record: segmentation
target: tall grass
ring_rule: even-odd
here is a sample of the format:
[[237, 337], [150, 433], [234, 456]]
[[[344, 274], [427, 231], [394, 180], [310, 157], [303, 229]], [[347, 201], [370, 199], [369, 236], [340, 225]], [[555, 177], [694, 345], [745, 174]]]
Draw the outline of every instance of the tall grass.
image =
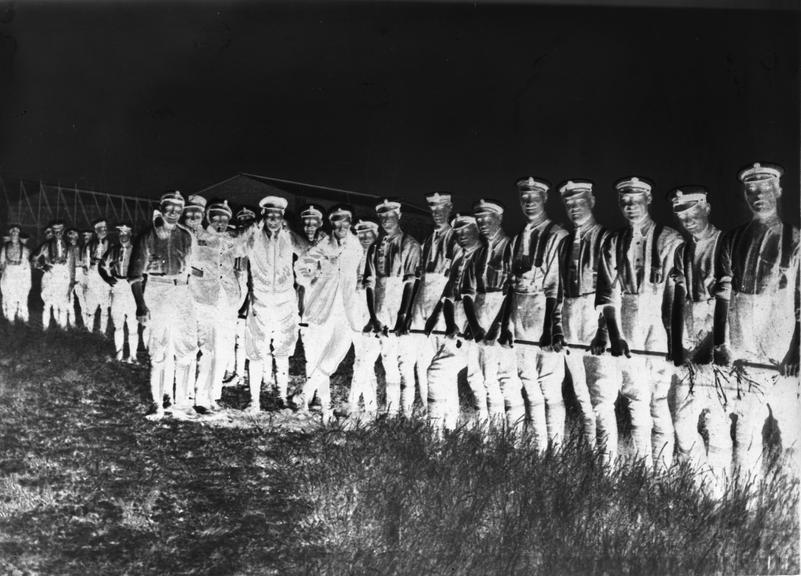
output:
[[[798, 482], [774, 474], [749, 506], [743, 491], [729, 492], [719, 504], [705, 498], [687, 467], [660, 477], [636, 465], [605, 472], [594, 452], [571, 440], [562, 451], [541, 456], [525, 442], [520, 446], [500, 434], [487, 440], [467, 429], [436, 440], [424, 423], [383, 419], [370, 426], [349, 430], [334, 427], [309, 429], [308, 421], [289, 414], [266, 413], [255, 420], [234, 409], [227, 424], [214, 421], [148, 423], [142, 417], [148, 401], [147, 369], [107, 361], [114, 348], [108, 340], [84, 333], [42, 332], [0, 322], [0, 574], [357, 574], [727, 574], [798, 573]], [[240, 408], [247, 404], [248, 390], [226, 388], [224, 401]], [[342, 398], [348, 378], [346, 365], [334, 379], [334, 398]], [[293, 359], [293, 374], [302, 373], [300, 358]]]
[[324, 574], [743, 574], [797, 573], [799, 569], [798, 542], [798, 482], [777, 473], [770, 477], [750, 507], [744, 490], [730, 490], [719, 503], [705, 498], [688, 467], [678, 467], [666, 474], [655, 474], [639, 464], [605, 471], [596, 455], [574, 441], [560, 451], [539, 456], [531, 444], [515, 447], [508, 437], [497, 435], [484, 444], [477, 434], [464, 430], [436, 442], [423, 423], [384, 421], [355, 431], [328, 430], [313, 437], [304, 454], [309, 463], [298, 481], [314, 512], [305, 521], [320, 532], [328, 553], [312, 566]]

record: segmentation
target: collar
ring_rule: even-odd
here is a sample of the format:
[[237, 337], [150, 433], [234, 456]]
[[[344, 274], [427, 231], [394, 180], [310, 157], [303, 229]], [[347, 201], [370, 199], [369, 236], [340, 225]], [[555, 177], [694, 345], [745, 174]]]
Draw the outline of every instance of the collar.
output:
[[634, 232], [638, 233], [642, 236], [647, 236], [654, 222], [648, 214], [639, 225], [630, 225]]
[[503, 234], [503, 229], [499, 227], [495, 234], [491, 237], [487, 239], [488, 245], [492, 247], [499, 243], [503, 237], [504, 233]]
[[539, 219], [533, 222], [528, 222], [525, 227], [525, 229], [530, 231], [537, 230], [541, 229], [550, 221], [545, 212], [542, 212]]
[[390, 234], [382, 231], [382, 236], [381, 238], [382, 242], [387, 241], [393, 240], [398, 237], [402, 234], [402, 230], [399, 226], [394, 233]]

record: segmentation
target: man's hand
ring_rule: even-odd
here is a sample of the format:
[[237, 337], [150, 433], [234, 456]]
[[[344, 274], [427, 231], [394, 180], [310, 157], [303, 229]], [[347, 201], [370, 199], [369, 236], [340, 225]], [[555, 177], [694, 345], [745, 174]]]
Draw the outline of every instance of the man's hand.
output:
[[622, 338], [612, 338], [610, 347], [612, 356], [616, 357], [623, 356], [629, 358], [631, 357], [630, 350], [628, 344], [626, 340]]
[[137, 306], [136, 314], [137, 320], [142, 326], [146, 326], [149, 320], [150, 316], [149, 308], [148, 310], [147, 306], [141, 305], [143, 306]]
[[393, 332], [398, 336], [400, 336], [408, 334], [408, 329], [406, 325], [406, 314], [398, 314]]
[[594, 356], [605, 354], [608, 343], [608, 338], [606, 332], [602, 330], [598, 330], [592, 340], [590, 346], [591, 352]]
[[675, 367], [679, 367], [687, 364], [686, 353], [683, 347], [681, 347], [668, 353], [667, 361], [672, 360]]
[[486, 332], [480, 326], [476, 325], [471, 327], [471, 334], [473, 341], [477, 344], [484, 340], [486, 336]]
[[113, 287], [114, 286], [117, 284], [118, 280], [118, 279], [110, 275], [109, 274], [107, 281], [108, 284]]
[[458, 326], [454, 323], [446, 323], [446, 330], [445, 337], [451, 339], [457, 338], [458, 333]]
[[551, 351], [553, 339], [548, 325], [543, 331], [540, 337], [539, 342], [539, 346], [542, 350], [547, 351]]
[[793, 342], [781, 363], [779, 365], [779, 373], [783, 376], [797, 376], [799, 373], [799, 347]]
[[732, 362], [732, 354], [731, 350], [727, 344], [722, 344], [714, 347], [713, 359], [714, 365], [723, 366], [730, 366]]
[[505, 326], [501, 331], [498, 339], [498, 343], [502, 346], [506, 348], [512, 348], [514, 344], [514, 338], [512, 333], [510, 329]]
[[365, 333], [371, 333], [379, 334], [386, 331], [386, 327], [376, 318], [371, 318], [368, 322], [363, 331]]
[[494, 342], [498, 338], [500, 330], [500, 323], [493, 323], [488, 330], [484, 336], [484, 339], [488, 344]]
[[564, 340], [563, 335], [557, 334], [552, 337], [551, 349], [555, 352], [561, 352], [564, 346]]
[[437, 316], [432, 316], [427, 319], [424, 327], [424, 331], [426, 336], [430, 336], [436, 326], [438, 320]]

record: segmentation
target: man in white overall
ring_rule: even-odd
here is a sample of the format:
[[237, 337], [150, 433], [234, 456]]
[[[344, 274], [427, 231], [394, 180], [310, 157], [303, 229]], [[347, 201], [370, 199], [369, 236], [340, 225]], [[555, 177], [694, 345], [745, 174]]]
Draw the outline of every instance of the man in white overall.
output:
[[[608, 339], [602, 314], [595, 309], [595, 298], [598, 268], [601, 256], [601, 247], [608, 234], [607, 230], [595, 220], [593, 213], [595, 202], [592, 181], [576, 179], [566, 182], [559, 189], [563, 205], [573, 228], [562, 244], [560, 269], [562, 276], [563, 303], [562, 308], [562, 324], [565, 342], [589, 346], [598, 332], [602, 333], [602, 347], [606, 346]], [[611, 461], [616, 453], [618, 440], [615, 404], [620, 387], [614, 375], [615, 363], [611, 358], [572, 348], [565, 357], [566, 366], [570, 374], [575, 394], [582, 412], [584, 428], [584, 437], [590, 447], [599, 446]]]
[[[412, 294], [412, 310], [406, 322], [412, 330], [423, 331], [426, 325], [434, 310], [441, 300], [451, 265], [459, 249], [450, 224], [450, 217], [453, 208], [451, 194], [444, 192], [434, 192], [425, 196], [436, 229], [424, 242]], [[404, 347], [403, 354], [415, 358], [418, 385], [424, 413], [426, 411], [429, 393], [427, 372], [435, 353], [443, 342], [441, 335], [413, 333], [405, 336], [402, 340]], [[440, 314], [429, 333], [434, 330], [443, 331], [445, 327], [443, 318]], [[414, 394], [409, 394], [404, 397], [406, 402], [414, 402]], [[404, 414], [411, 413], [413, 406], [403, 406]]]
[[438, 326], [442, 326], [446, 334], [437, 337], [435, 354], [428, 369], [428, 418], [436, 431], [453, 430], [457, 426], [460, 409], [458, 390], [458, 374], [466, 365], [468, 383], [475, 397], [479, 425], [485, 428], [488, 418], [487, 397], [478, 360], [478, 352], [473, 341], [463, 337], [467, 322], [462, 304], [462, 287], [465, 274], [470, 262], [480, 245], [478, 229], [475, 216], [457, 214], [451, 222], [452, 233], [459, 246], [454, 255], [442, 295], [426, 321], [425, 330], [428, 334]]
[[384, 198], [375, 208], [383, 232], [368, 252], [364, 278], [365, 293], [370, 319], [364, 331], [379, 335], [381, 346], [381, 355], [386, 377], [386, 413], [394, 417], [401, 408], [408, 409], [404, 416], [411, 416], [415, 389], [414, 358], [402, 344], [400, 340], [409, 336], [404, 335], [416, 271], [420, 261], [420, 244], [400, 228], [401, 202]]
[[[720, 496], [729, 473], [732, 454], [729, 414], [716, 388], [710, 362], [713, 350], [713, 322], [715, 303], [714, 261], [721, 233], [709, 220], [711, 209], [706, 188], [698, 186], [683, 186], [672, 191], [668, 197], [676, 217], [684, 230], [690, 237], [675, 253], [675, 263], [669, 275], [674, 283], [674, 298], [671, 314], [671, 354], [675, 365], [671, 394], [673, 398], [673, 421], [676, 437], [677, 461], [689, 463], [701, 472], [695, 476], [700, 483], [706, 484], [712, 495]], [[698, 428], [701, 418], [708, 440], [708, 450]]]
[[[138, 324], [136, 318], [136, 303], [128, 279], [133, 248], [131, 227], [126, 224], [116, 226], [118, 233], [118, 242], [114, 243], [102, 258], [99, 267], [100, 276], [111, 286], [111, 316], [114, 327], [114, 339], [116, 360], [131, 363], [136, 363], [136, 356], [139, 340]], [[125, 329], [128, 335], [128, 356], [124, 356]]]
[[28, 300], [31, 284], [30, 252], [20, 238], [21, 228], [13, 224], [8, 230], [9, 240], [0, 247], [0, 292], [2, 292], [3, 308], [3, 315], [10, 322], [17, 320], [26, 324], [29, 318], [28, 305]]
[[247, 234], [232, 235], [227, 228], [233, 213], [225, 200], [209, 202], [206, 212], [207, 226], [196, 231], [189, 287], [195, 301], [198, 323], [198, 337], [201, 354], [196, 383], [195, 410], [202, 414], [219, 407], [217, 402], [221, 397], [224, 372], [234, 352], [234, 345], [237, 313], [241, 302], [241, 290], [234, 267], [236, 258], [245, 254]]
[[[249, 262], [247, 256], [238, 256], [234, 262], [234, 270], [240, 290], [240, 295], [237, 310], [235, 345], [228, 368], [230, 374], [226, 380], [226, 384], [230, 386], [238, 384], [241, 377], [246, 374], [245, 363], [246, 358], [245, 349], [245, 339], [247, 318], [250, 305], [250, 281]], [[242, 234], [255, 222], [256, 216], [255, 212], [246, 207], [241, 207], [236, 213], [234, 219], [236, 223], [233, 232], [237, 234]]]
[[308, 241], [284, 226], [284, 213], [287, 206], [287, 199], [270, 194], [259, 202], [263, 218], [250, 234], [246, 255], [249, 259], [252, 282], [251, 310], [247, 320], [246, 353], [249, 360], [248, 371], [251, 401], [248, 411], [255, 413], [260, 411], [260, 399], [261, 383], [266, 370], [272, 372], [275, 365], [275, 380], [278, 391], [280, 405], [286, 405], [289, 379], [289, 357], [294, 352], [298, 335], [298, 303], [294, 284], [293, 257], [302, 255], [308, 248]]
[[[324, 343], [319, 342], [317, 338], [318, 334], [303, 325], [308, 323], [305, 317], [305, 309], [308, 299], [305, 293], [308, 287], [299, 282], [296, 288], [298, 296], [298, 307], [301, 324], [300, 331], [300, 337], [303, 344], [306, 367], [306, 376], [308, 380], [321, 352], [321, 347]], [[315, 246], [328, 238], [328, 234], [322, 230], [324, 214], [323, 208], [315, 204], [307, 204], [301, 209], [300, 216], [303, 232], [311, 247]]]
[[[675, 250], [683, 240], [675, 230], [654, 221], [648, 212], [652, 199], [651, 185], [640, 178], [630, 177], [616, 183], [620, 210], [628, 222], [626, 227], [611, 234], [603, 246], [595, 305], [603, 312], [613, 356], [626, 356], [618, 360], [622, 375], [622, 393], [629, 401], [634, 457], [644, 459], [648, 466], [654, 464], [659, 468], [667, 468], [673, 463], [674, 433], [667, 399], [671, 374], [667, 359], [668, 345], [669, 308], [672, 303], [672, 284], [668, 274], [674, 263]], [[628, 347], [653, 353], [648, 355], [635, 354], [632, 358]]]
[[43, 329], [47, 329], [50, 324], [50, 316], [51, 310], [56, 324], [63, 329], [67, 329], [67, 309], [71, 302], [70, 293], [71, 289], [70, 280], [71, 276], [70, 272], [68, 248], [64, 235], [64, 225], [60, 221], [51, 225], [52, 236], [43, 243], [33, 258], [36, 265], [43, 270], [42, 287], [42, 299], [45, 303], [42, 321]]
[[[512, 265], [511, 290], [507, 296], [511, 307], [510, 322], [515, 338], [539, 343], [538, 347], [523, 345], [516, 345], [517, 373], [526, 395], [534, 440], [538, 450], [544, 452], [550, 444], [554, 448], [563, 441], [566, 414], [562, 390], [564, 375], [564, 359], [561, 353], [563, 339], [559, 311], [561, 305], [559, 259], [559, 246], [568, 233], [547, 217], [545, 206], [550, 185], [544, 180], [528, 177], [516, 181], [520, 205], [527, 223], [522, 232], [515, 236], [511, 243]], [[516, 378], [507, 387], [501, 379], [507, 402], [507, 409], [518, 409], [511, 402], [517, 400], [518, 392], [513, 390], [507, 395], [507, 389], [515, 385]]]
[[86, 308], [86, 327], [90, 332], [94, 330], [94, 320], [99, 308], [99, 330], [101, 334], [106, 335], [108, 316], [111, 300], [111, 288], [101, 277], [98, 266], [109, 247], [109, 240], [107, 236], [107, 222], [102, 219], [94, 222], [94, 236], [84, 248], [84, 258], [87, 271], [85, 296]]
[[[188, 287], [188, 281], [193, 244], [192, 233], [179, 223], [185, 200], [179, 191], [162, 194], [160, 208], [153, 226], [147, 228], [136, 240], [128, 273], [128, 277], [136, 304], [137, 320], [148, 328], [148, 347], [151, 361], [150, 382], [153, 410], [147, 415], [147, 419], [158, 420], [164, 416], [163, 399], [165, 392], [174, 399], [173, 412], [193, 413], [189, 390], [194, 381], [197, 351], [197, 327], [194, 302]], [[175, 395], [171, 393], [175, 380]]]
[[740, 368], [740, 376], [730, 374], [726, 392], [737, 419], [734, 438], [734, 473], [742, 477], [750, 475], [760, 476], [762, 446], [761, 431], [767, 415], [771, 413], [779, 428], [783, 448], [790, 453], [793, 473], [798, 474], [801, 437], [801, 406], [799, 402], [799, 297], [799, 230], [780, 220], [779, 205], [782, 193], [781, 178], [783, 171], [779, 166], [756, 163], [740, 172], [739, 176], [752, 217], [750, 221], [724, 234], [715, 267], [716, 299], [714, 322], [715, 364], [728, 367], [732, 360], [775, 365], [777, 370], [745, 366]]
[[298, 283], [306, 287], [307, 308], [306, 318], [319, 350], [312, 363], [307, 364], [308, 378], [294, 401], [304, 412], [316, 393], [321, 405], [323, 424], [328, 423], [332, 417], [330, 391], [330, 377], [336, 370], [350, 348], [352, 341], [349, 335], [363, 326], [356, 285], [358, 278], [358, 267], [363, 255], [363, 250], [358, 240], [351, 232], [353, 209], [344, 204], [332, 207], [328, 216], [332, 231], [331, 235], [310, 248], [308, 252], [296, 261], [295, 270]]
[[[511, 240], [501, 228], [504, 208], [498, 200], [480, 199], [473, 204], [473, 211], [481, 239], [481, 243], [467, 264], [461, 283], [461, 298], [467, 324], [466, 337], [474, 342], [484, 391], [477, 394], [481, 407], [482, 397], [486, 399], [490, 427], [503, 427], [505, 415], [507, 428], [520, 434], [524, 425], [524, 406], [522, 394], [522, 385], [517, 377], [515, 351], [511, 348], [513, 336], [504, 321], [504, 303], [506, 295], [510, 288], [511, 266]], [[503, 390], [501, 386], [502, 378], [507, 389]]]
[[[362, 251], [357, 271], [356, 299], [353, 304], [356, 308], [359, 319], [358, 329], [354, 330], [352, 335], [354, 350], [353, 374], [348, 399], [349, 417], [351, 421], [363, 421], [368, 422], [375, 417], [377, 409], [377, 380], [375, 372], [375, 364], [381, 352], [380, 339], [371, 331], [367, 333], [363, 332], [363, 328], [370, 320], [363, 280], [367, 254], [377, 238], [379, 227], [377, 223], [369, 220], [361, 219], [354, 226]], [[358, 404], [361, 398], [364, 407], [359, 411]]]

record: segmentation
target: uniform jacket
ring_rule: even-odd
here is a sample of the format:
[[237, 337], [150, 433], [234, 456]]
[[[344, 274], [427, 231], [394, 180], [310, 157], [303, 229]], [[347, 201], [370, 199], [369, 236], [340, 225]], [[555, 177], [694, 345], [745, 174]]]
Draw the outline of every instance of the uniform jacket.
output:
[[560, 269], [562, 281], [562, 291], [565, 298], [576, 298], [589, 295], [594, 295], [596, 291], [599, 266], [601, 259], [601, 252], [602, 246], [609, 233], [603, 226], [591, 220], [583, 226], [573, 230], [563, 239], [560, 255]]
[[263, 221], [251, 227], [246, 234], [247, 240], [246, 254], [250, 264], [253, 294], [257, 299], [267, 301], [271, 294], [282, 293], [294, 289], [295, 281], [293, 267], [294, 257], [304, 254], [309, 246], [308, 241], [288, 228], [281, 229], [273, 235], [264, 227]]
[[189, 267], [193, 241], [191, 232], [182, 225], [177, 225], [168, 232], [164, 230], [157, 233], [156, 229], [152, 226], [145, 230], [136, 240], [128, 272], [129, 282], [142, 281], [144, 275], [186, 278], [189, 273]]
[[241, 296], [241, 289], [236, 269], [236, 260], [244, 255], [247, 247], [247, 237], [215, 232], [200, 228], [195, 235], [195, 240], [191, 262], [191, 271], [189, 283], [190, 289], [196, 302], [211, 306], [217, 304], [221, 290], [229, 307], [238, 307]]
[[536, 294], [543, 293], [546, 298], [557, 298], [559, 294], [560, 279], [559, 274], [559, 246], [568, 233], [562, 228], [547, 218], [535, 226], [527, 225], [522, 232], [514, 237], [511, 244], [512, 262], [512, 278], [511, 282], [513, 291], [519, 294]]
[[[675, 251], [683, 240], [680, 234], [670, 227], [659, 225], [649, 218], [635, 231], [631, 225], [611, 233], [602, 246], [602, 255], [599, 271], [595, 305], [601, 307], [611, 304], [619, 304], [620, 294], [633, 295], [666, 296], [665, 285], [674, 262]], [[654, 236], [658, 230], [657, 240], [654, 244]]]
[[481, 244], [471, 259], [463, 279], [461, 292], [462, 296], [468, 295], [474, 298], [477, 293], [500, 292], [507, 292], [511, 276], [512, 255], [510, 238], [500, 228], [490, 240], [482, 237]]
[[357, 289], [358, 268], [364, 252], [356, 237], [350, 233], [340, 244], [333, 236], [329, 237], [310, 248], [306, 254], [296, 261], [295, 270], [298, 283], [304, 286], [306, 291], [306, 302], [305, 319], [312, 324], [324, 324], [336, 309], [344, 310], [351, 329], [360, 331], [366, 323], [363, 319], [359, 299], [364, 297]]
[[382, 234], [369, 249], [363, 274], [364, 287], [375, 288], [377, 279], [390, 277], [401, 278], [405, 283], [415, 279], [420, 261], [420, 244], [410, 235], [402, 231], [392, 235]]

